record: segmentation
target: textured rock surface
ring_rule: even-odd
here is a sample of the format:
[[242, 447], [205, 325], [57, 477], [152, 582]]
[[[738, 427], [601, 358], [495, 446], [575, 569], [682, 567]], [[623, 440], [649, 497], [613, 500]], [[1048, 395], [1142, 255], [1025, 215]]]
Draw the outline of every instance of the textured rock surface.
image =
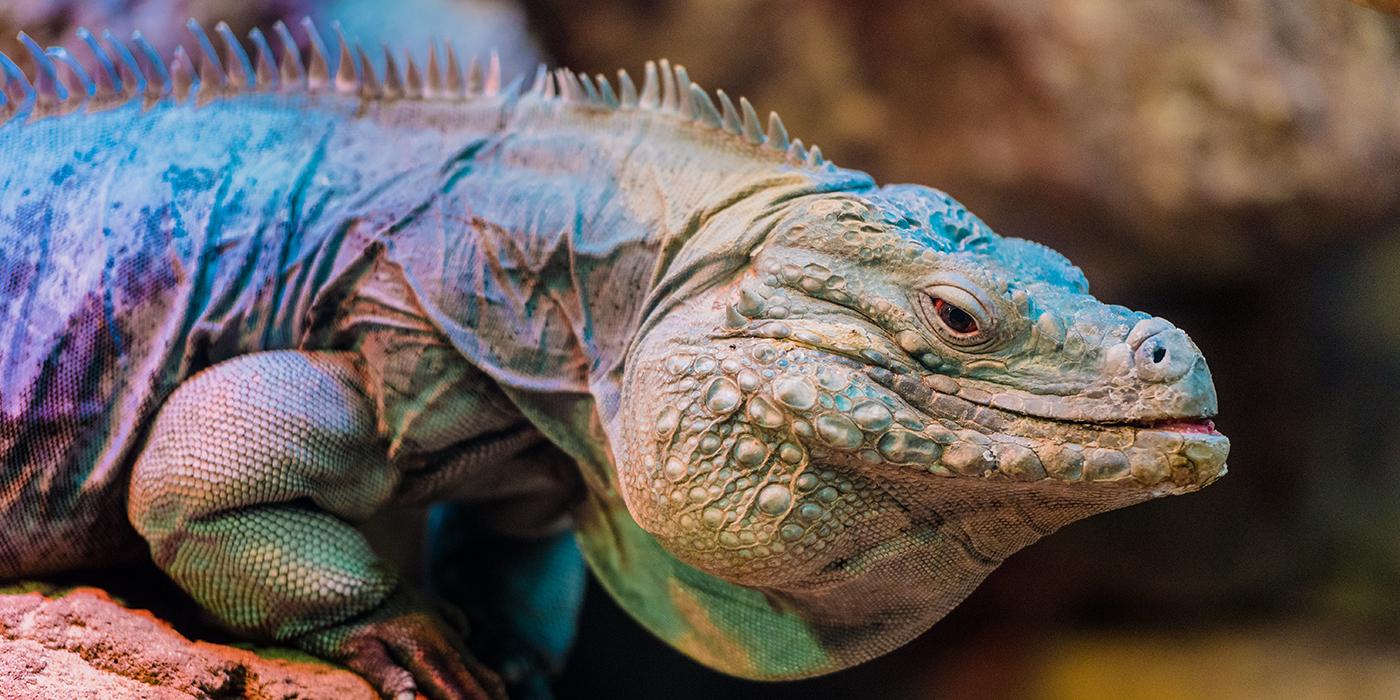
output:
[[244, 649], [190, 640], [147, 612], [125, 608], [98, 589], [78, 588], [59, 595], [36, 592], [0, 594], [0, 696], [9, 700], [65, 698], [90, 698], [103, 700], [201, 698], [274, 700], [297, 699], [371, 700], [375, 697], [369, 686], [356, 675], [306, 656], [274, 649], [260, 655]]

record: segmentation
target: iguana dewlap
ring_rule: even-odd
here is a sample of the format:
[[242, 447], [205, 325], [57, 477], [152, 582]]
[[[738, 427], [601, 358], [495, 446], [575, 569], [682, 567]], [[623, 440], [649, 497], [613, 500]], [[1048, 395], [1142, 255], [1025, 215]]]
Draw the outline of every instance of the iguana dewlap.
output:
[[390, 506], [446, 500], [464, 503], [495, 533], [526, 542], [573, 523], [589, 565], [622, 606], [666, 641], [711, 667], [748, 678], [796, 678], [841, 669], [894, 648], [929, 628], [1007, 556], [1064, 524], [1094, 513], [1204, 486], [1224, 473], [1228, 442], [1210, 424], [1217, 398], [1201, 352], [1171, 323], [1093, 299], [1081, 271], [1043, 245], [998, 236], [942, 192], [912, 185], [877, 187], [866, 174], [838, 168], [788, 136], [775, 114], [763, 128], [749, 103], [699, 89], [679, 66], [648, 64], [643, 84], [543, 69], [527, 91], [435, 51], [425, 70], [340, 43], [335, 71], [315, 30], [305, 65], [280, 24], [281, 59], [255, 31], [251, 59], [222, 24], [223, 52], [192, 24], [200, 58], [163, 61], [142, 43], [81, 35], [97, 70], [87, 73], [64, 51], [34, 49], [29, 77], [0, 55], [0, 330], [0, 579], [119, 561], [141, 548], [202, 606], [232, 627], [344, 661], [390, 695], [475, 696], [496, 685], [489, 672], [463, 664], [449, 633], [410, 599], [352, 525]]

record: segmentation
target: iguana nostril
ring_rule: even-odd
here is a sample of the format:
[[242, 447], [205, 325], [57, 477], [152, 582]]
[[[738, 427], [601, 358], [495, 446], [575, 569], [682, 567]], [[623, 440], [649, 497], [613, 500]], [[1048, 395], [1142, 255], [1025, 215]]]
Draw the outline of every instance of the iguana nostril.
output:
[[1154, 334], [1142, 340], [1135, 353], [1139, 376], [1143, 379], [1152, 382], [1167, 382], [1174, 381], [1185, 375], [1193, 365], [1198, 354], [1184, 332], [1175, 328], [1170, 328]]

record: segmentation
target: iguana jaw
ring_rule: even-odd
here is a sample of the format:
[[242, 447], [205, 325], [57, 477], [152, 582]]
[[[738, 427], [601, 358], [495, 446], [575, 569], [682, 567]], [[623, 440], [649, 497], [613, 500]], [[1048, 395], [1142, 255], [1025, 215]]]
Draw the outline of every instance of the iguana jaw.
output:
[[[1230, 443], [1205, 415], [1170, 416], [1136, 407], [1134, 411], [1104, 401], [1093, 415], [1147, 415], [1151, 417], [1100, 421], [1063, 418], [1080, 414], [1074, 397], [1036, 396], [982, 381], [927, 375], [921, 378], [892, 376], [877, 370], [870, 375], [900, 397], [925, 427], [921, 430], [897, 431], [880, 438], [877, 448], [884, 461], [946, 477], [964, 477], [1032, 482], [1043, 480], [1145, 487], [1162, 495], [1196, 490], [1223, 476]], [[1036, 409], [1040, 415], [1028, 413], [1027, 406]], [[1022, 407], [1020, 411], [1005, 408], [1011, 405]]]

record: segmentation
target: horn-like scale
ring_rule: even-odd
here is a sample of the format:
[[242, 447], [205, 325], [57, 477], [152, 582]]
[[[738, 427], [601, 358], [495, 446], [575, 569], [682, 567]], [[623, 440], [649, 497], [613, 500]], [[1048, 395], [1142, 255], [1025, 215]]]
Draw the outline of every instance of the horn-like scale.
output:
[[[196, 106], [236, 94], [254, 92], [334, 93], [372, 101], [416, 100], [461, 101], [479, 97], [520, 96], [523, 79], [502, 87], [499, 56], [493, 51], [483, 65], [474, 55], [464, 68], [450, 42], [440, 50], [437, 42], [430, 43], [426, 71], [405, 51], [402, 72], [391, 48], [382, 47], [382, 72], [361, 45], [346, 37], [339, 25], [334, 26], [335, 54], [309, 17], [301, 21], [310, 48], [304, 56], [287, 25], [277, 21], [272, 32], [282, 49], [279, 56], [263, 31], [252, 29], [246, 48], [225, 22], [214, 27], [221, 49], [197, 21], [188, 22], [199, 62], [178, 46], [167, 63], [138, 31], [126, 42], [105, 30], [101, 41], [85, 27], [76, 31], [84, 52], [91, 55], [98, 70], [89, 72], [78, 59], [60, 47], [44, 49], [23, 32], [18, 36], [35, 66], [33, 77], [26, 75], [12, 59], [0, 52], [0, 124], [19, 117], [36, 119], [79, 111], [101, 111], [139, 100], [145, 108], [170, 98], [181, 101], [194, 97]], [[616, 86], [605, 75], [589, 76], [564, 68], [539, 67], [526, 94], [535, 99], [606, 111], [642, 111], [668, 115], [701, 128], [722, 131], [755, 147], [773, 152], [795, 165], [819, 167], [826, 163], [818, 147], [805, 148], [799, 138], [791, 140], [778, 113], [770, 111], [765, 128], [751, 102], [741, 97], [738, 108], [722, 89], [712, 94], [691, 80], [685, 68], [663, 60], [646, 63], [640, 88], [625, 70], [618, 70]]]

